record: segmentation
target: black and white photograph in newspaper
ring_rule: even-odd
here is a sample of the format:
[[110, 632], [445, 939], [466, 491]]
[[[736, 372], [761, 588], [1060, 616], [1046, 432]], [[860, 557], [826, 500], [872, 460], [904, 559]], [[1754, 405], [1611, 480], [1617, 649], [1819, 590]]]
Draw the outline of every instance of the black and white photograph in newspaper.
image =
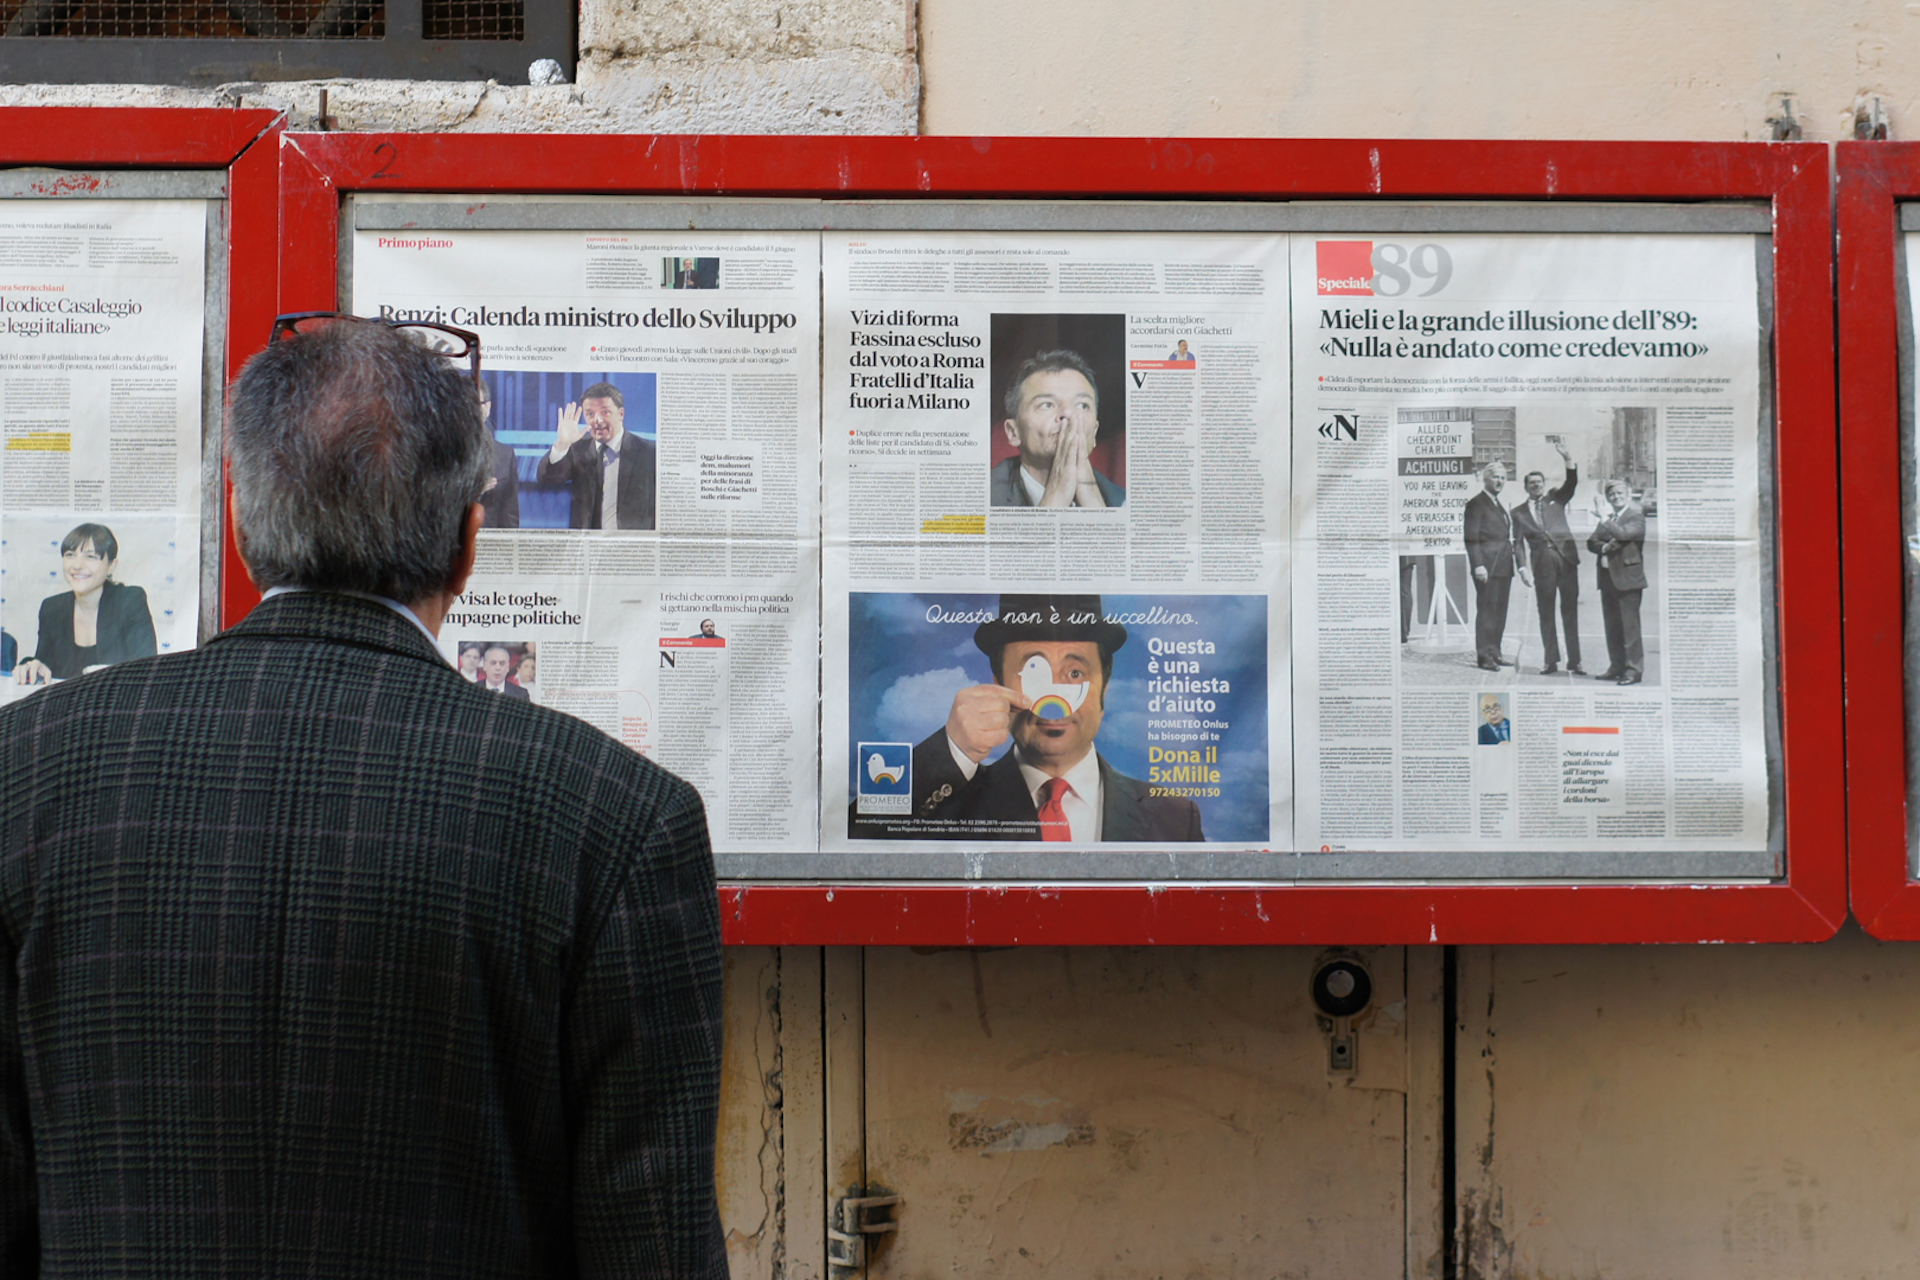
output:
[[1645, 406], [1520, 405], [1399, 408], [1395, 412], [1401, 685], [1518, 685], [1522, 687], [1662, 684], [1662, 654], [1657, 409]]

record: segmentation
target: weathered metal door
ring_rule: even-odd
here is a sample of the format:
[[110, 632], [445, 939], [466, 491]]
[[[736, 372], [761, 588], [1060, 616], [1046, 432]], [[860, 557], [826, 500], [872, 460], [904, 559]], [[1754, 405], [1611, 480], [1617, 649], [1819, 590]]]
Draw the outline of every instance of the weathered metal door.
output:
[[[865, 1255], [864, 1274], [877, 1278], [1004, 1274], [1107, 1278], [1439, 1275], [1440, 978], [1438, 952], [1385, 948], [1349, 953], [1372, 982], [1371, 999], [1348, 1021], [1320, 1015], [1308, 988], [1329, 953], [1291, 948], [909, 950], [873, 948], [825, 952], [822, 969], [826, 1200], [898, 1196], [898, 1203], [840, 1215], [826, 1244], [834, 1257]], [[788, 1168], [794, 1153], [793, 1076], [787, 1075]], [[785, 1264], [793, 1276], [807, 1273], [792, 1232]]]

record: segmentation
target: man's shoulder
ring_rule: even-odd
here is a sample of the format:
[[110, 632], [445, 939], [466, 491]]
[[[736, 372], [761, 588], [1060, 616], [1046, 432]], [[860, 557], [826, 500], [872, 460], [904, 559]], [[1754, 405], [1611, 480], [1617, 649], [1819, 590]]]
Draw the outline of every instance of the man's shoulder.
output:
[[[1107, 811], [1107, 825], [1102, 834], [1103, 840], [1162, 841], [1202, 840], [1200, 813], [1196, 802], [1189, 797], [1154, 795], [1148, 782], [1122, 773], [1103, 754], [1098, 754], [1103, 786], [1111, 796], [1102, 805]], [[1117, 833], [1111, 825], [1117, 818], [1128, 823], [1136, 829]]]
[[16, 741], [71, 723], [90, 726], [90, 731], [116, 733], [115, 722], [97, 715], [100, 710], [144, 705], [171, 689], [202, 686], [200, 671], [206, 662], [202, 649], [134, 659], [79, 677], [57, 682], [0, 707], [0, 743]]
[[[0, 709], [0, 743], [44, 742], [50, 732], [69, 747], [94, 742], [169, 744], [169, 751], [186, 751], [220, 734], [252, 733], [259, 750], [310, 749], [325, 733], [319, 719], [360, 724], [379, 744], [373, 755], [403, 753], [417, 785], [478, 795], [525, 788], [528, 779], [564, 776], [570, 797], [597, 813], [632, 820], [701, 803], [694, 787], [589, 723], [531, 700], [525, 690], [510, 686], [506, 697], [465, 679], [454, 669], [401, 651], [323, 641], [276, 641], [260, 647], [217, 640], [199, 649], [133, 660], [45, 688]], [[33, 765], [30, 747], [12, 762]], [[226, 708], [223, 719], [206, 714], [214, 706]], [[241, 689], [252, 691], [246, 700], [229, 695]]]
[[1015, 454], [994, 465], [989, 472], [989, 497], [991, 506], [1019, 506], [1028, 505], [1017, 471], [1021, 464], [1020, 456]]

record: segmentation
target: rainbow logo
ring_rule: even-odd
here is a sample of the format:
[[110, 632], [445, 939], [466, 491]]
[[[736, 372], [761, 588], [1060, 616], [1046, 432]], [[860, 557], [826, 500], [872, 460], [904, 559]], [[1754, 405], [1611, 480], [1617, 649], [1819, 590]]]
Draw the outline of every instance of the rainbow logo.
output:
[[1053, 720], [1065, 719], [1072, 714], [1072, 709], [1064, 697], [1056, 693], [1048, 693], [1033, 701], [1031, 709], [1032, 714], [1039, 718]]
[[1087, 697], [1088, 683], [1062, 684], [1054, 682], [1052, 668], [1047, 658], [1037, 654], [1028, 659], [1020, 672], [1021, 690], [1030, 702], [1030, 713], [1039, 719], [1062, 720], [1072, 716]]

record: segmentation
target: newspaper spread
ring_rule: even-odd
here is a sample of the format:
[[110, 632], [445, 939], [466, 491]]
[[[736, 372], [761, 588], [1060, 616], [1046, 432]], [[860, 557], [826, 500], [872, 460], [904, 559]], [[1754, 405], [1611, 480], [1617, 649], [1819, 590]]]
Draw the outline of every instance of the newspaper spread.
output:
[[354, 239], [353, 306], [358, 314], [450, 324], [481, 334], [486, 405], [497, 454], [476, 570], [441, 631], [443, 650], [465, 675], [499, 692], [576, 714], [696, 785], [705, 800], [717, 852], [789, 851], [813, 844], [819, 573], [818, 446], [819, 236], [551, 231], [364, 232]]
[[1752, 238], [1678, 235], [1415, 235], [1391, 244], [1352, 236], [1294, 239], [1294, 663], [1298, 838], [1302, 850], [1622, 851], [1763, 850], [1768, 838], [1759, 461], [1761, 346]]
[[1291, 842], [1288, 652], [1286, 238], [1255, 234], [871, 233], [824, 237], [822, 379], [826, 516], [823, 576], [821, 831], [826, 849], [898, 854], [1008, 842], [1034, 852], [1083, 850], [1047, 874], [1101, 874], [1092, 846], [1284, 851]]
[[0, 200], [0, 584], [0, 699], [16, 697], [103, 665], [193, 647], [199, 611], [203, 347], [205, 328], [207, 202], [199, 200], [75, 200]]
[[793, 874], [1300, 877], [1364, 874], [1765, 874], [1774, 845], [1767, 745], [1764, 345], [1754, 238], [1725, 235], [1337, 235], [951, 232], [766, 233], [462, 230], [355, 233], [355, 311], [478, 329], [496, 461], [476, 575], [442, 630], [447, 659], [488, 687], [577, 714], [693, 781], [709, 802], [717, 848], [755, 875]]

